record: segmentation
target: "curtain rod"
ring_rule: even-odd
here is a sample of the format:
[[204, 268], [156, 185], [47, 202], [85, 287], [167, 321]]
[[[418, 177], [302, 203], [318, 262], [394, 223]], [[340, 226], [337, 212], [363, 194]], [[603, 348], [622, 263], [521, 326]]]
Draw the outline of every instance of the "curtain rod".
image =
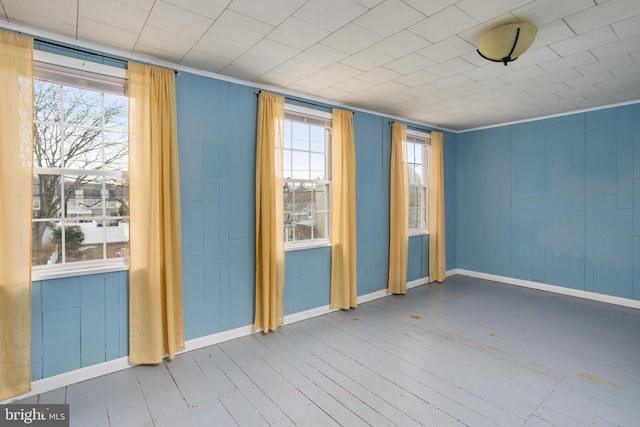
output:
[[[420, 128], [408, 125], [404, 123], [401, 124], [405, 124], [407, 127], [407, 129], [428, 133], [430, 134], [433, 131], [429, 130]], [[389, 121], [389, 125], [390, 125], [396, 122], [397, 121]], [[399, 122], [397, 123], [402, 123], [400, 122]]]
[[[293, 101], [298, 102], [309, 105], [328, 109], [332, 109], [333, 107], [305, 100], [284, 95], [284, 98]], [[256, 96], [260, 94], [263, 90], [256, 90], [253, 92], [257, 95]], [[355, 115], [355, 111], [352, 111], [352, 114]]]

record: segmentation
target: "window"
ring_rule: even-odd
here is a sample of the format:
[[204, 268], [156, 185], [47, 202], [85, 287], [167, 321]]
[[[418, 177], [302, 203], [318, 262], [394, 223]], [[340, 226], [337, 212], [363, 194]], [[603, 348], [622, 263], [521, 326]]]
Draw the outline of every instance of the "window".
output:
[[285, 247], [289, 249], [329, 243], [330, 146], [330, 115], [312, 110], [287, 105], [285, 107], [283, 168], [284, 214], [284, 235]]
[[422, 234], [427, 232], [428, 195], [429, 159], [430, 138], [428, 134], [408, 130], [406, 139], [408, 176], [409, 188], [409, 232], [412, 234]]
[[[71, 270], [113, 262], [124, 264], [122, 259], [128, 252], [128, 99], [124, 92], [126, 80], [53, 64], [49, 62], [36, 62], [34, 69], [34, 158], [32, 237], [32, 263], [36, 272], [64, 267]], [[73, 59], [64, 59], [65, 63], [74, 63]], [[120, 68], [115, 74], [124, 73]]]

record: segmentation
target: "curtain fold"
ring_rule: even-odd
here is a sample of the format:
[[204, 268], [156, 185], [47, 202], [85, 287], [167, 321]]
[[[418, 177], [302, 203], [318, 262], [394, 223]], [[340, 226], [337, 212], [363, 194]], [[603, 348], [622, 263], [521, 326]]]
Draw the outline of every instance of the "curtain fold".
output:
[[129, 164], [131, 209], [130, 214], [130, 296], [129, 307], [130, 337], [129, 362], [133, 364], [156, 364], [161, 362], [165, 353], [174, 358], [175, 352], [184, 349], [184, 329], [182, 295], [182, 258], [180, 193], [175, 84], [175, 72], [171, 70], [129, 62], [128, 68], [129, 90]]
[[0, 345], [2, 356], [0, 363], [0, 400], [31, 391], [31, 238], [33, 157], [33, 39], [9, 32], [0, 31], [0, 93], [2, 97], [0, 104], [0, 195], [4, 202], [0, 211]]
[[331, 172], [331, 234], [332, 252], [330, 308], [348, 309], [357, 306], [357, 253], [356, 230], [356, 164], [353, 119], [353, 112], [333, 108], [332, 113]]
[[406, 147], [406, 125], [393, 121], [392, 128], [390, 183], [390, 223], [389, 244], [390, 248], [389, 259], [388, 292], [395, 294], [405, 294], [407, 289], [406, 277], [407, 273], [408, 250], [409, 214], [409, 198]]
[[446, 274], [446, 244], [444, 174], [443, 135], [441, 132], [431, 132], [431, 151], [428, 211], [429, 249], [429, 275], [430, 281], [434, 281], [441, 282], [445, 280]]
[[256, 270], [255, 284], [256, 288], [255, 305], [254, 331], [262, 328], [263, 332], [275, 331], [284, 321], [284, 268], [283, 181], [284, 110], [284, 97], [261, 90], [258, 100], [256, 163]]

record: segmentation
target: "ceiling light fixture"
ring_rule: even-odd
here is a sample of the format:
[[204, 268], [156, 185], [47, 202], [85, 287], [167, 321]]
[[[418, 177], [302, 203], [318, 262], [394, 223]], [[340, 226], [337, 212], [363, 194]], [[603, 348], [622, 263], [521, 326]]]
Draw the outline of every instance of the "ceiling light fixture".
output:
[[531, 46], [537, 34], [537, 27], [529, 23], [513, 23], [498, 26], [481, 35], [477, 44], [477, 52], [485, 59], [495, 62], [503, 62], [505, 66], [510, 62], [515, 60]]

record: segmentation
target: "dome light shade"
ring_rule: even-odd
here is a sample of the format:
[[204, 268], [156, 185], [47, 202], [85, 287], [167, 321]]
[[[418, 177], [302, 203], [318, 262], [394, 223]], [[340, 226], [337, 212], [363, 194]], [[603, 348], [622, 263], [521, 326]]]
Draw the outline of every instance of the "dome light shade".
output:
[[498, 26], [481, 35], [477, 43], [477, 51], [485, 59], [495, 62], [503, 62], [506, 66], [508, 62], [514, 61], [531, 46], [537, 34], [537, 29], [535, 25], [528, 23], [513, 23]]

